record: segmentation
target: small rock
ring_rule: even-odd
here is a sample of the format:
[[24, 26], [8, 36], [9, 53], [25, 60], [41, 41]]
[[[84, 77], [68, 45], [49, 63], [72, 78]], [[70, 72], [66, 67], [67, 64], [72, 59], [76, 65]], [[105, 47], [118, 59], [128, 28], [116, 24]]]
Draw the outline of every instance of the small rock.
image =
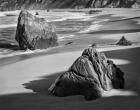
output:
[[118, 45], [125, 46], [132, 45], [132, 42], [128, 41], [123, 35], [122, 38], [115, 44]]
[[91, 47], [88, 47], [90, 48], [84, 50], [82, 54], [72, 65], [68, 70], [60, 75], [51, 86], [49, 89], [50, 93], [54, 94], [53, 95], [61, 97], [73, 95], [82, 95], [84, 96], [86, 100], [91, 100], [96, 99], [100, 97], [102, 97], [103, 91], [108, 91], [114, 89], [112, 88], [119, 89], [123, 89], [124, 87], [124, 74], [113, 62], [113, 61], [108, 60], [104, 54], [102, 53], [97, 52], [95, 48]]

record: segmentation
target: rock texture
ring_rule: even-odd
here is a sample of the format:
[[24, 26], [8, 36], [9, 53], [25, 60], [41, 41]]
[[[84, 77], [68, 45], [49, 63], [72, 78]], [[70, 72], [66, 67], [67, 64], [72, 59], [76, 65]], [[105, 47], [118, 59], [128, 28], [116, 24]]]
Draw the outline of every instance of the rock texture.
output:
[[88, 7], [99, 8], [108, 8], [106, 7], [115, 8], [132, 8], [132, 7], [136, 2], [138, 0], [89, 0], [88, 4], [86, 5], [87, 9]]
[[132, 5], [138, 4], [140, 3], [139, 0], [0, 0], [0, 10], [18, 10], [16, 9], [20, 10], [21, 8], [28, 9], [40, 9], [57, 8], [78, 8], [76, 7], [82, 8], [86, 8], [84, 7], [88, 8], [90, 7], [101, 8], [115, 7], [123, 8], [121, 7], [126, 8], [130, 8], [134, 6]]
[[115, 44], [118, 45], [125, 46], [132, 45], [132, 42], [128, 41], [123, 35], [122, 38]]
[[15, 38], [16, 40], [19, 44], [20, 49], [24, 50], [29, 49], [33, 50], [36, 49], [45, 49], [49, 47], [58, 45], [57, 40], [57, 36], [52, 25], [47, 23], [45, 19], [43, 18], [39, 18], [30, 14], [30, 13], [25, 10], [23, 11], [21, 11], [18, 18], [18, 22], [17, 27], [16, 34]]
[[97, 52], [95, 48], [91, 47], [88, 47], [90, 48], [84, 50], [82, 54], [72, 65], [69, 69], [56, 79], [49, 89], [50, 93], [51, 93], [56, 96], [61, 96], [59, 97], [74, 95], [82, 95], [84, 96], [86, 100], [90, 100], [95, 99], [101, 97], [103, 92], [106, 91], [108, 91], [114, 88], [117, 89], [123, 89], [124, 87], [124, 74], [112, 61], [108, 60], [104, 54], [102, 53]]

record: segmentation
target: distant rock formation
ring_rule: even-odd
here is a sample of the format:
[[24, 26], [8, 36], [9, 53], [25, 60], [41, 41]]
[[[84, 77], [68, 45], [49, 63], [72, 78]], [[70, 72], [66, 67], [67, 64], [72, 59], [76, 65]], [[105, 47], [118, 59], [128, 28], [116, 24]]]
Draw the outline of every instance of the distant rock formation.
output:
[[136, 2], [138, 0], [89, 0], [88, 4], [86, 5], [87, 9], [88, 7], [99, 8], [108, 8], [106, 7], [115, 8], [132, 8], [132, 7]]
[[24, 50], [28, 49], [32, 50], [37, 49], [45, 49], [49, 47], [58, 45], [57, 40], [57, 36], [52, 25], [47, 23], [45, 19], [43, 18], [39, 18], [35, 16], [34, 16], [25, 10], [23, 11], [21, 11], [18, 18], [18, 22], [17, 27], [16, 34], [15, 38], [16, 40], [19, 44], [20, 49]]
[[78, 9], [85, 8], [106, 8], [110, 7], [115, 8], [130, 8], [134, 7], [138, 4], [139, 4], [138, 0], [0, 0], [0, 8], [1, 12], [3, 10], [12, 10], [29, 9], [33, 9], [40, 10], [38, 9], [59, 8], [80, 8]]
[[116, 45], [120, 45], [125, 46], [132, 45], [132, 42], [128, 41], [123, 35], [122, 37], [116, 44]]
[[105, 55], [102, 53], [97, 52], [95, 48], [91, 47], [88, 47], [90, 48], [84, 50], [82, 54], [72, 65], [69, 69], [56, 79], [54, 83], [51, 85], [49, 89], [50, 93], [56, 96], [63, 97], [63, 96], [78, 95], [82, 95], [84, 96], [86, 100], [91, 100], [96, 99], [100, 97], [102, 97], [102, 93], [105, 91], [108, 91], [114, 88], [117, 89], [123, 89], [124, 87], [124, 74], [112, 61], [107, 59]]

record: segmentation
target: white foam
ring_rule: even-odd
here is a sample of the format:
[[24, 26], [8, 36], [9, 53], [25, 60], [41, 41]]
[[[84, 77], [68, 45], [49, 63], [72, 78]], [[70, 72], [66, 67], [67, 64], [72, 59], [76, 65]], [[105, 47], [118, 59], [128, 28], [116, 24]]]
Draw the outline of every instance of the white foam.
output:
[[94, 24], [85, 29], [80, 31], [80, 32], [77, 33], [88, 33], [89, 32], [98, 30], [102, 25], [96, 24]]
[[[68, 19], [75, 20], [79, 20], [83, 21], [90, 20], [91, 16], [92, 17], [94, 16], [87, 15], [84, 13], [79, 13], [73, 12], [75, 13], [69, 12], [40, 12], [39, 15], [36, 16], [40, 17], [47, 18], [45, 19], [49, 22], [54, 22], [68, 20]], [[32, 12], [30, 13], [34, 14], [34, 12]]]
[[0, 17], [5, 16], [5, 14], [1, 12], [0, 13]]
[[139, 94], [133, 91], [128, 90], [114, 89], [113, 89], [109, 91], [104, 91], [102, 95], [104, 97], [118, 96], [135, 96]]
[[0, 25], [0, 28], [4, 28], [15, 27], [18, 25], [16, 24], [10, 24], [8, 25]]
[[58, 35], [58, 40], [61, 41], [65, 40], [66, 39], [71, 39], [76, 35]]
[[121, 65], [130, 64], [131, 62], [131, 61], [123, 59], [109, 59], [111, 60], [117, 65]]
[[37, 53], [48, 51], [45, 49], [42, 50], [38, 49], [33, 51], [31, 50], [22, 51], [18, 51], [14, 52], [16, 51], [10, 52], [8, 55], [9, 50], [5, 50], [5, 52], [3, 52], [0, 54], [0, 58], [4, 58], [9, 57], [21, 55], [27, 55]]

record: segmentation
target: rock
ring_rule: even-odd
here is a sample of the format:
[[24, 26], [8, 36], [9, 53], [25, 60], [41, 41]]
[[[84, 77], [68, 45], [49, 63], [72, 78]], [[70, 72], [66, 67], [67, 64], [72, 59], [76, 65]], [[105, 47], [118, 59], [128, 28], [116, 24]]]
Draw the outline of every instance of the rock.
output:
[[68, 45], [73, 43], [73, 41], [70, 41], [65, 44], [66, 45]]
[[88, 9], [89, 7], [96, 8], [132, 8], [134, 4], [135, 4], [137, 0], [89, 0], [86, 6]]
[[117, 45], [126, 46], [131, 45], [133, 44], [129, 41], [123, 36], [122, 37], [116, 44]]
[[96, 48], [97, 46], [96, 42], [95, 44], [94, 42], [91, 46], [91, 47]]
[[102, 97], [102, 95], [104, 91], [108, 91], [114, 88], [117, 89], [123, 89], [124, 87], [124, 74], [112, 61], [108, 60], [104, 54], [102, 53], [97, 52], [95, 48], [91, 47], [88, 47], [90, 48], [84, 50], [82, 54], [72, 65], [69, 69], [56, 79], [49, 89], [50, 93], [51, 93], [56, 96], [63, 97], [63, 96], [78, 95], [82, 95], [84, 96], [86, 100], [91, 100], [96, 99], [100, 97]]
[[39, 15], [38, 11], [37, 13], [36, 11], [35, 15]]
[[96, 14], [100, 12], [102, 12], [102, 10], [91, 10], [87, 13], [92, 14]]
[[56, 46], [58, 45], [57, 40], [57, 36], [54, 30], [54, 28], [51, 24], [47, 23], [45, 19], [43, 18], [37, 18], [39, 17], [34, 16], [25, 10], [23, 11], [21, 11], [18, 18], [18, 22], [17, 27], [16, 34], [15, 38], [16, 40], [19, 44], [20, 49], [24, 50], [28, 49], [32, 50], [37, 49], [45, 49], [52, 46]]

